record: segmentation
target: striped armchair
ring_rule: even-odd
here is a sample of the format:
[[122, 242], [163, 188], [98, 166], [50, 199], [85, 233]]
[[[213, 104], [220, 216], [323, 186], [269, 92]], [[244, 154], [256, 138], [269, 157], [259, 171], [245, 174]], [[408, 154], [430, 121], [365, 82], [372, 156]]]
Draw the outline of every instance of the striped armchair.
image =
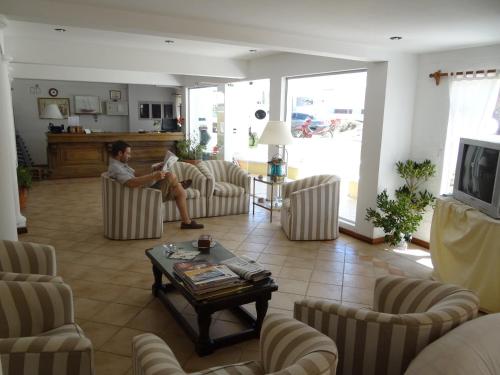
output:
[[281, 224], [285, 233], [290, 240], [330, 240], [338, 238], [338, 220], [339, 198], [340, 179], [336, 176], [332, 175], [318, 175], [287, 183], [282, 185], [282, 192], [283, 204], [281, 210]]
[[2, 369], [5, 374], [28, 375], [60, 374], [87, 375], [93, 374], [93, 363], [92, 346], [90, 340], [85, 337], [79, 326], [75, 323], [71, 290], [69, 286], [63, 283], [43, 282], [24, 282], [0, 281], [0, 356]]
[[162, 201], [161, 191], [149, 188], [129, 188], [108, 177], [107, 173], [101, 174], [104, 233], [105, 237], [116, 240], [144, 239], [151, 238], [160, 238], [163, 232], [162, 211], [161, 207]]
[[199, 169], [207, 178], [207, 216], [216, 216], [249, 213], [250, 182], [250, 177], [247, 172], [231, 162], [219, 160], [214, 160], [210, 161], [202, 161], [197, 165]]
[[[241, 363], [211, 368], [195, 374], [205, 374], [220, 375], [237, 374], [258, 375], [265, 374], [300, 375], [318, 375], [322, 374], [334, 375], [337, 363], [337, 350], [335, 344], [331, 339], [306, 325], [291, 318], [278, 314], [270, 314], [265, 319], [261, 330], [260, 349], [261, 357], [259, 361], [249, 361]], [[150, 334], [144, 334], [133, 338], [133, 369], [135, 375], [181, 375], [185, 374], [169, 347], [157, 336]]]
[[2, 240], [0, 243], [0, 280], [21, 281], [62, 282], [62, 279], [56, 275], [56, 263], [55, 250], [52, 246], [26, 242]]
[[339, 350], [339, 361], [338, 374], [398, 375], [404, 373], [411, 361], [424, 347], [459, 325], [477, 316], [479, 303], [477, 296], [472, 292], [454, 285], [444, 284], [435, 281], [387, 276], [376, 280], [373, 310], [350, 307], [339, 304], [322, 301], [304, 300], [296, 302], [294, 308], [294, 317], [325, 333], [335, 341]]
[[[196, 167], [191, 164], [183, 162], [177, 162], [173, 164], [172, 171], [177, 177], [178, 181], [192, 179], [192, 186], [186, 190], [187, 196], [187, 206], [189, 214], [191, 218], [206, 217], [207, 187], [207, 179]], [[163, 203], [162, 207], [163, 221], [179, 221], [181, 218], [174, 200], [169, 200]]]

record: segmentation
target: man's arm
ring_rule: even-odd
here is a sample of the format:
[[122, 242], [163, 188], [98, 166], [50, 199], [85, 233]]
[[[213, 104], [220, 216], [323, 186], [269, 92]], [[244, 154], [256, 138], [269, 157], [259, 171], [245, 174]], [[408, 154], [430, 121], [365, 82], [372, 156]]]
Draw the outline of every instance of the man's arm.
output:
[[132, 178], [128, 180], [123, 184], [126, 186], [132, 188], [144, 186], [165, 178], [166, 173], [162, 171], [155, 171], [153, 173], [137, 177]]

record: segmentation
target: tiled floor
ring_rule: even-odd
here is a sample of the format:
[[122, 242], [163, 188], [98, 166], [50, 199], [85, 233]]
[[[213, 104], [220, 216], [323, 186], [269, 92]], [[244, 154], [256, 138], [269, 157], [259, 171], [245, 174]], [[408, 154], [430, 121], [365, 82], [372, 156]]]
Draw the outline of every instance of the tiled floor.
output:
[[[292, 242], [287, 240], [280, 228], [278, 213], [270, 225], [267, 211], [256, 209], [256, 214], [200, 219], [205, 225], [204, 231], [181, 231], [178, 223], [166, 223], [163, 238], [155, 240], [111, 241], [102, 236], [102, 222], [100, 182], [98, 178], [36, 182], [30, 192], [28, 208], [24, 213], [28, 220], [29, 233], [20, 236], [20, 240], [51, 244], [56, 248], [59, 273], [73, 289], [77, 320], [93, 342], [98, 375], [131, 374], [131, 337], [144, 332], [154, 332], [166, 340], [185, 369], [191, 371], [217, 365], [250, 359], [258, 356], [258, 340], [253, 340], [220, 350], [209, 356], [201, 358], [197, 356], [191, 343], [166, 309], [151, 296], [152, 273], [150, 263], [144, 254], [145, 249], [159, 243], [196, 239], [200, 233], [209, 233], [234, 253], [249, 255], [271, 269], [279, 285], [279, 291], [273, 294], [269, 311], [291, 315], [294, 301], [305, 297], [330, 300], [363, 307], [372, 303], [372, 291], [376, 276], [390, 274], [429, 277], [431, 270], [416, 262], [428, 263], [428, 253], [414, 248], [402, 254], [387, 249], [382, 245], [373, 246], [344, 235], [335, 241]], [[237, 319], [226, 311], [214, 315], [212, 331], [215, 336], [240, 328]], [[187, 317], [194, 319], [194, 313], [180, 297], [178, 303]]]

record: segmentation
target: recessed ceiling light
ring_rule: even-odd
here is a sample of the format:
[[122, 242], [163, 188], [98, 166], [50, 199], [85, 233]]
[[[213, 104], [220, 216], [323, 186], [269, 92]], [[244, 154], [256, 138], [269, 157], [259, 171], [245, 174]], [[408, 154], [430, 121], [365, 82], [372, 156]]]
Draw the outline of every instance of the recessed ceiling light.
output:
[[257, 52], [257, 49], [249, 49], [249, 52], [253, 53]]
[[172, 44], [176, 42], [173, 40], [165, 40], [165, 43], [170, 44]]
[[58, 28], [54, 28], [54, 31], [60, 32], [64, 32], [68, 31], [64, 28], [60, 27]]
[[400, 36], [393, 36], [388, 39], [392, 40], [399, 40], [404, 39]]

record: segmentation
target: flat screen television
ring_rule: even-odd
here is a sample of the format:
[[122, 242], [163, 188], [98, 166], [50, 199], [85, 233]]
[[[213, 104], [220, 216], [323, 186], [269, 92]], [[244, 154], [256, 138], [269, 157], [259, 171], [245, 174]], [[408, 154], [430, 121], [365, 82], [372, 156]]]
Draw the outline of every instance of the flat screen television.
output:
[[177, 119], [176, 118], [170, 119], [172, 118], [163, 118], [161, 122], [161, 130], [164, 132], [176, 132], [181, 131], [177, 123]]
[[461, 138], [459, 146], [453, 193], [455, 198], [475, 208], [496, 219], [500, 218], [500, 137], [493, 136], [487, 140]]

